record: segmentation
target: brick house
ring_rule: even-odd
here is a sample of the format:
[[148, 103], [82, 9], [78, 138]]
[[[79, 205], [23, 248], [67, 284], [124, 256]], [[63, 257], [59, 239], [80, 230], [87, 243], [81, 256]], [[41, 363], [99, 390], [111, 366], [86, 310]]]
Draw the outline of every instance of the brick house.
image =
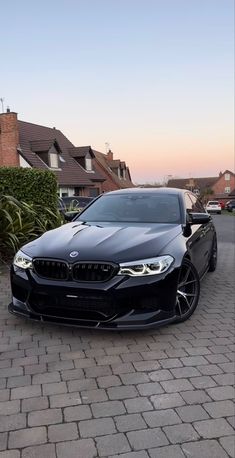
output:
[[170, 187], [185, 189], [189, 189], [199, 195], [203, 196], [204, 200], [209, 200], [211, 199], [218, 200], [224, 203], [229, 199], [229, 194], [235, 186], [235, 174], [229, 170], [225, 170], [224, 173], [220, 172], [218, 177], [213, 177], [193, 178], [171, 179], [168, 181], [167, 186]]
[[[61, 131], [55, 128], [51, 128], [22, 121], [17, 119], [17, 113], [8, 111], [5, 113], [0, 114], [0, 166], [32, 167], [42, 169], [50, 169], [56, 174], [58, 181], [58, 192], [60, 196], [71, 196], [75, 195], [90, 196], [95, 196], [101, 193], [120, 188], [133, 186], [131, 181], [129, 169], [124, 162], [117, 160], [120, 164], [117, 170], [113, 171], [109, 166], [108, 155], [100, 153], [96, 155], [94, 150], [90, 146], [80, 147], [75, 147]], [[121, 172], [119, 177], [119, 169], [126, 172]]]
[[211, 189], [218, 178], [219, 177], [206, 177], [202, 178], [188, 178], [170, 179], [167, 184], [167, 187], [177, 188], [184, 189], [188, 189], [199, 195], [203, 193], [206, 189]]
[[220, 172], [219, 177], [215, 183], [214, 184], [212, 189], [214, 190], [213, 198], [216, 198], [216, 200], [220, 200], [224, 202], [225, 201], [226, 202], [229, 198], [229, 194], [231, 193], [235, 186], [235, 174], [229, 170], [225, 170], [224, 173]]
[[231, 199], [235, 199], [235, 187], [231, 192], [228, 197]]
[[107, 192], [110, 190], [114, 190], [133, 187], [134, 186], [132, 182], [129, 168], [124, 161], [120, 161], [119, 159], [114, 161], [113, 157], [113, 153], [110, 149], [106, 155], [100, 152], [93, 150], [95, 156], [96, 162], [96, 166], [101, 173], [105, 173], [106, 180], [103, 184], [103, 192]]

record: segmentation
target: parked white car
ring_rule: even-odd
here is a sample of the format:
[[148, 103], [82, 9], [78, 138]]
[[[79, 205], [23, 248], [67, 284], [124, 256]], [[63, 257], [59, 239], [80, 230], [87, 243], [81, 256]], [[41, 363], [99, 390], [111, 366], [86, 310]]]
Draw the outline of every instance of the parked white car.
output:
[[214, 213], [221, 214], [221, 206], [219, 202], [217, 201], [208, 201], [206, 207], [206, 211], [209, 213]]

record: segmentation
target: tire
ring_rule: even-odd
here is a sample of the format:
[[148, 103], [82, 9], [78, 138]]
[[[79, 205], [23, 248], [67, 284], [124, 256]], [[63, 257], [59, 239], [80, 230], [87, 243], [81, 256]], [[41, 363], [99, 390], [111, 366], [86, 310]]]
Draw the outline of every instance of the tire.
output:
[[208, 270], [210, 272], [214, 272], [216, 270], [217, 262], [217, 239], [215, 235], [213, 241], [212, 246], [211, 253], [209, 261]]
[[184, 321], [188, 319], [192, 315], [196, 308], [198, 304], [200, 293], [200, 281], [198, 273], [194, 266], [189, 260], [185, 258], [182, 263], [179, 276], [178, 283], [176, 299], [176, 304], [175, 311], [177, 317], [173, 323], [179, 323]]

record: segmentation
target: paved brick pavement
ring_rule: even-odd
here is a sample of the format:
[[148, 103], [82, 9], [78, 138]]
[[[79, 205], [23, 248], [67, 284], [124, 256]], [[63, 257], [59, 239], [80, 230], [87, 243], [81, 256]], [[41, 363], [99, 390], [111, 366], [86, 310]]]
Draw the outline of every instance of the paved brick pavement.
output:
[[200, 303], [194, 315], [185, 323], [145, 332], [126, 332], [118, 333], [89, 331], [56, 326], [34, 324], [9, 315], [6, 307], [10, 297], [8, 274], [5, 268], [0, 268], [0, 437], [0, 458], [81, 458], [104, 457], [141, 458], [219, 458], [234, 457], [234, 406], [233, 402], [234, 368], [234, 249], [232, 243], [219, 243], [220, 254], [218, 269], [214, 274], [208, 274], [203, 282]]

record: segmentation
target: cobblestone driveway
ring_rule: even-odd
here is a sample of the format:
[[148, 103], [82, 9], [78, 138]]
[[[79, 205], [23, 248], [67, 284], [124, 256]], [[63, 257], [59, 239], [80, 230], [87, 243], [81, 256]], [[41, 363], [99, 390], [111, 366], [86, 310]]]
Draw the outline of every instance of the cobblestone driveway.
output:
[[233, 404], [234, 364], [234, 338], [233, 305], [234, 297], [233, 244], [220, 242], [220, 257], [218, 269], [214, 274], [208, 274], [202, 284], [201, 300], [197, 310], [191, 319], [183, 324], [173, 325], [153, 331], [116, 333], [81, 330], [56, 326], [34, 324], [9, 316], [6, 307], [10, 297], [8, 275], [1, 267], [0, 288], [0, 415], [0, 458], [89, 458], [93, 457], [152, 458], [217, 458], [234, 457], [234, 408]]

